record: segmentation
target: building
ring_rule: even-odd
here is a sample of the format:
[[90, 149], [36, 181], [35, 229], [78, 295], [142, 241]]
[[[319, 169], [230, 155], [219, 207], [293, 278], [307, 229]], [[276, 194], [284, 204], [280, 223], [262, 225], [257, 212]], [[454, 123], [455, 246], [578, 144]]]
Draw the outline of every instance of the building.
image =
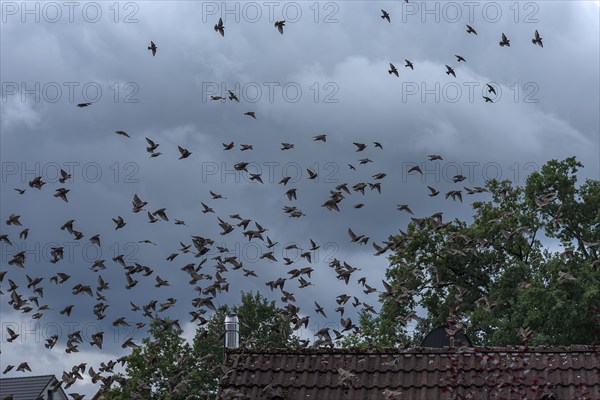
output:
[[221, 379], [219, 393], [221, 399], [278, 400], [383, 400], [512, 399], [550, 400], [600, 399], [600, 347], [588, 346], [548, 347], [504, 347], [500, 348], [454, 347], [445, 346], [441, 348], [424, 348], [379, 350], [317, 349], [270, 349], [256, 350], [240, 348], [227, 348], [225, 366], [230, 370]]
[[0, 379], [0, 400], [8, 399], [17, 400], [67, 400], [67, 396], [61, 387], [56, 388], [59, 382], [54, 375], [41, 375], [34, 376], [7, 378]]

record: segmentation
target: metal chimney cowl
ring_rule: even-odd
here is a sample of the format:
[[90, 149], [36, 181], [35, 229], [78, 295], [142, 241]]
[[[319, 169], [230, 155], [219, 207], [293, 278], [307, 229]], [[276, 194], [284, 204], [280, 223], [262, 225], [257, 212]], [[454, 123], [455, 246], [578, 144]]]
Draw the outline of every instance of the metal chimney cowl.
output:
[[228, 314], [225, 318], [225, 348], [239, 348], [239, 320], [237, 314]]

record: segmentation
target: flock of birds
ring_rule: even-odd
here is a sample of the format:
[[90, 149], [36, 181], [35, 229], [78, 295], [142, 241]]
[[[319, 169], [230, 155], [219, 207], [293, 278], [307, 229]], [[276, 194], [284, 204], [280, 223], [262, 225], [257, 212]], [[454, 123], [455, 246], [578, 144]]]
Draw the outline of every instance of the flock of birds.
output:
[[[71, 275], [60, 267], [64, 264], [64, 246], [56, 246], [51, 249], [53, 270], [27, 267], [27, 251], [19, 251], [7, 263], [12, 268], [0, 271], [0, 283], [8, 283], [0, 294], [14, 310], [38, 320], [57, 308], [61, 316], [69, 318], [74, 309], [85, 307], [86, 301], [79, 300], [81, 296], [95, 299], [95, 303], [90, 309], [97, 321], [105, 319], [110, 305], [108, 294], [117, 281], [103, 277], [100, 272], [109, 269], [104, 259], [95, 260], [89, 268], [93, 273], [93, 281], [70, 282]], [[311, 275], [314, 271], [311, 255], [322, 246], [310, 237], [305, 248], [295, 243], [284, 246], [285, 251], [298, 251], [299, 257], [279, 257], [275, 250], [279, 243], [269, 236], [267, 225], [233, 212], [220, 215], [207, 203], [227, 200], [226, 196], [208, 189], [209, 200], [201, 203], [203, 214], [215, 214], [220, 239], [236, 231], [249, 241], [259, 242], [265, 249], [258, 259], [289, 267], [283, 274], [264, 283], [272, 291], [278, 291], [284, 306], [279, 311], [296, 330], [308, 327], [311, 312], [302, 313], [296, 302], [296, 291], [313, 285]], [[180, 247], [166, 252], [165, 262], [173, 263], [181, 260], [180, 272], [187, 275], [192, 291], [199, 294], [191, 301], [190, 322], [200, 325], [207, 324], [209, 313], [216, 311], [218, 294], [229, 290], [230, 281], [243, 278], [259, 277], [259, 273], [224, 246], [219, 246], [214, 238], [193, 235], [179, 242]], [[340, 330], [323, 328], [316, 332], [315, 341], [301, 340], [304, 346], [331, 346], [349, 332], [356, 332], [360, 329], [348, 315], [348, 307], [376, 314], [375, 307], [354, 295], [342, 293], [335, 297], [336, 309], [328, 310], [314, 300], [314, 313], [330, 319], [333, 313], [339, 314]], [[357, 276], [362, 269], [335, 258], [328, 264], [337, 279], [346, 285], [356, 282], [365, 296], [370, 296], [375, 303], [378, 296], [403, 301], [417, 294], [400, 285], [393, 286], [383, 280], [380, 285], [368, 281], [366, 276]], [[371, 175], [370, 179], [333, 185], [320, 206], [332, 212], [342, 212], [344, 201], [359, 195], [364, 199], [366, 190], [380, 192], [388, 172], [381, 171]], [[68, 389], [87, 374], [93, 383], [101, 382], [103, 388], [108, 388], [116, 382], [123, 383], [122, 379], [113, 374], [118, 363], [125, 364], [124, 356], [100, 364], [96, 369], [84, 363], [73, 366], [71, 370], [63, 372], [58, 385]], [[142, 318], [152, 318], [176, 307], [177, 297], [168, 297], [164, 302], [154, 298], [144, 305], [129, 301], [134, 316], [112, 315], [112, 327], [134, 326], [140, 329], [146, 325]], [[170, 286], [169, 281], [156, 273], [154, 268], [137, 262], [129, 265], [124, 254], [112, 258], [112, 265], [122, 268], [126, 290], [133, 290], [142, 281], [150, 280], [156, 289]], [[137, 193], [131, 193], [131, 214], [145, 213], [150, 224], [173, 223], [182, 226], [189, 226], [184, 220], [172, 218], [167, 208], [142, 199]], [[407, 239], [404, 233], [393, 235], [378, 243], [365, 234], [348, 227], [346, 240], [357, 245], [371, 245], [376, 256], [392, 253]], [[27, 240], [30, 228], [22, 228], [30, 220], [12, 212], [4, 222], [9, 232], [0, 234], [1, 245], [12, 245], [16, 238]], [[299, 187], [287, 187], [292, 177], [284, 176], [278, 183], [282, 188], [282, 198], [290, 202], [282, 207], [283, 213], [292, 218], [302, 218], [306, 213], [292, 204], [299, 196]], [[65, 344], [65, 353], [76, 353], [81, 345], [103, 349], [104, 331], [95, 332], [90, 343], [84, 343], [81, 330], [68, 334]], [[64, 238], [70, 235], [76, 240], [86, 240], [100, 248], [105, 240], [98, 234], [79, 231], [76, 219], [69, 219], [59, 228]], [[472, 195], [488, 192], [484, 187], [466, 187], [461, 183], [468, 178], [460, 174], [453, 177], [454, 187], [442, 195], [447, 199], [463, 202], [463, 194]], [[442, 212], [420, 218], [416, 217], [408, 204], [397, 204], [396, 209], [412, 216], [411, 221], [421, 227], [431, 220], [439, 230], [451, 224], [443, 221]], [[65, 296], [53, 299], [51, 304], [45, 303], [43, 282], [47, 279], [51, 285], [70, 285], [73, 300]], [[60, 186], [52, 195], [68, 204], [70, 191], [78, 189], [65, 187], [72, 177], [67, 171], [61, 169]], [[248, 173], [248, 162], [240, 161], [233, 166], [237, 172], [249, 174], [251, 182], [265, 184], [260, 173]], [[352, 143], [356, 153], [368, 152], [367, 147], [384, 151], [381, 142], [364, 143], [356, 141]], [[146, 137], [146, 151], [152, 159], [161, 155], [158, 140]], [[2, 372], [34, 372], [26, 360], [16, 365], [7, 365]], [[131, 219], [140, 217], [116, 215], [112, 220], [115, 230], [125, 229]], [[372, 153], [348, 165], [348, 170], [358, 173], [361, 166], [372, 163]], [[41, 175], [29, 181], [29, 188], [43, 191], [46, 183]], [[7, 343], [13, 343], [22, 334], [6, 327]], [[45, 347], [50, 350], [63, 338], [54, 335], [45, 340]], [[213, 29], [224, 38], [226, 32], [223, 21], [220, 17]], [[191, 158], [193, 152], [179, 145], [179, 160]], [[427, 186], [423, 193], [434, 198], [442, 193], [438, 188]], [[139, 347], [131, 337], [120, 343], [123, 349]], [[311, 140], [327, 145], [328, 135], [318, 133]], [[311, 181], [318, 177], [319, 171], [308, 168], [306, 180]], [[415, 175], [424, 173], [418, 163], [406, 171]], [[542, 39], [536, 29], [532, 43], [543, 48]], [[293, 151], [296, 144], [283, 142], [280, 151]], [[418, 319], [415, 312], [398, 317], [399, 321]], [[222, 143], [222, 152], [235, 149], [235, 142]], [[442, 155], [429, 154], [427, 162], [443, 161]], [[157, 55], [158, 47], [152, 40], [148, 48], [153, 57]], [[275, 26], [280, 34], [284, 33], [285, 21], [276, 21]], [[240, 152], [253, 151], [253, 144], [240, 144]], [[503, 32], [499, 46], [510, 46], [510, 41]], [[19, 268], [27, 272], [26, 281], [18, 282]], [[122, 130], [115, 130], [118, 136], [129, 139], [132, 135]], [[389, 74], [399, 76], [398, 69], [390, 62]], [[237, 95], [229, 90], [227, 100], [239, 102]], [[391, 23], [391, 15], [382, 9], [381, 18]], [[364, 208], [365, 203], [361, 199], [351, 206], [356, 209]], [[446, 74], [456, 77], [454, 69], [446, 64]], [[84, 395], [73, 392], [68, 395], [74, 399], [83, 399]], [[28, 188], [14, 188], [18, 195], [25, 195]], [[413, 62], [405, 59], [405, 68], [415, 69]], [[467, 24], [467, 33], [477, 35], [476, 30]], [[165, 324], [179, 324], [179, 319], [165, 320]], [[79, 108], [89, 108], [93, 103], [78, 103]], [[138, 243], [160, 245], [145, 238]], [[249, 111], [244, 114], [256, 120], [255, 112]], [[456, 54], [457, 62], [466, 62], [464, 57]], [[488, 93], [495, 93], [494, 87], [488, 84]], [[221, 100], [222, 96], [212, 96], [212, 100]], [[491, 98], [484, 96], [485, 102], [492, 102]], [[45, 271], [53, 271], [49, 279]], [[504, 195], [512, 190], [506, 187]], [[216, 257], [206, 257], [216, 252]], [[124, 301], [114, 297], [112, 301]], [[348, 379], [342, 373], [340, 379]]]
[[[534, 44], [543, 47], [543, 43], [541, 38], [537, 29], [536, 28], [532, 42]], [[510, 41], [503, 32], [499, 44], [502, 47], [506, 46], [510, 48]], [[391, 75], [393, 74], [397, 77], [399, 77], [399, 72], [395, 64], [389, 63], [390, 68], [387, 72]], [[453, 67], [447, 64], [445, 64], [447, 75], [451, 75], [456, 79], [456, 74]], [[389, 13], [382, 9], [382, 13], [381, 18], [390, 22], [392, 21]], [[414, 64], [409, 60], [405, 58], [405, 67], [414, 70]], [[486, 84], [488, 92], [496, 95], [496, 91], [492, 84]], [[467, 24], [467, 33], [477, 35], [477, 31], [471, 26]], [[462, 55], [455, 55], [458, 63], [467, 61]], [[493, 99], [488, 96], [482, 96], [486, 103], [488, 102], [493, 103]]]

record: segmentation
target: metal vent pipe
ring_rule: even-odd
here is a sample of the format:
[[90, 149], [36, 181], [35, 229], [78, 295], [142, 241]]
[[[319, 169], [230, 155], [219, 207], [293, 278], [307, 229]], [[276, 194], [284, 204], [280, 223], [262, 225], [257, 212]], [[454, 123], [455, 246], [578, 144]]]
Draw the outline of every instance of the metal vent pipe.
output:
[[239, 348], [239, 320], [237, 314], [228, 314], [225, 318], [225, 348]]

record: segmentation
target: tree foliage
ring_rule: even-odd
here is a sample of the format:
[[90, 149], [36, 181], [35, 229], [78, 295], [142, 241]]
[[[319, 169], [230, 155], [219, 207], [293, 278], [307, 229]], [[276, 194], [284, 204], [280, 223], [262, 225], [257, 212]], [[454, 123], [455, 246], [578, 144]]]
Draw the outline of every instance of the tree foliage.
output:
[[[510, 181], [489, 180], [485, 186], [491, 193], [492, 201], [477, 201], [472, 204], [474, 214], [472, 222], [456, 220], [444, 223], [439, 216], [415, 219], [409, 224], [406, 233], [396, 238], [395, 252], [390, 258], [391, 264], [385, 275], [393, 290], [381, 295], [382, 309], [378, 317], [361, 316], [361, 332], [345, 340], [344, 345], [377, 346], [418, 345], [426, 333], [440, 325], [458, 326], [475, 344], [500, 346], [524, 344], [562, 345], [599, 343], [600, 269], [600, 181], [588, 180], [577, 187], [577, 170], [583, 166], [573, 157], [561, 161], [551, 160], [538, 171], [530, 175], [523, 187], [513, 186]], [[414, 309], [425, 308], [427, 316], [421, 319], [415, 316]], [[410, 335], [408, 327], [411, 320], [418, 320], [414, 332]]]
[[159, 400], [178, 400], [209, 399], [215, 397], [224, 357], [224, 317], [230, 313], [237, 313], [240, 321], [240, 338], [244, 347], [285, 347], [298, 345], [298, 340], [293, 334], [292, 328], [278, 312], [274, 301], [269, 301], [259, 293], [242, 293], [241, 304], [221, 307], [203, 324], [198, 327], [194, 339], [189, 344], [182, 336], [183, 332], [179, 325], [173, 321], [156, 317], [151, 322], [148, 337], [144, 338], [140, 347], [134, 349], [127, 359], [125, 384], [111, 389], [103, 398], [118, 400], [132, 399]]

